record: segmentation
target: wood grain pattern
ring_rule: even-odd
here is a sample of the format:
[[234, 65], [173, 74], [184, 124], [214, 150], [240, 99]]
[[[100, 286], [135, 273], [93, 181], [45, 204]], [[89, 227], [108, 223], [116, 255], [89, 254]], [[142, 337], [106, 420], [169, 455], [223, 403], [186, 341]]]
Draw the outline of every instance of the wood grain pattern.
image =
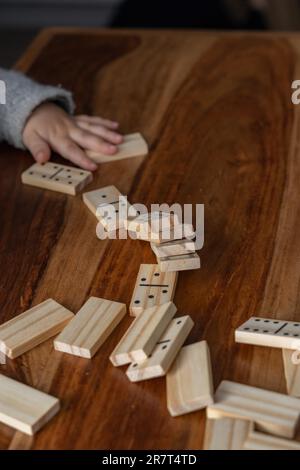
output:
[[151, 243], [151, 247], [155, 255], [159, 258], [163, 258], [169, 256], [173, 256], [194, 253], [196, 248], [194, 241], [185, 239], [181, 240], [177, 240], [160, 244]]
[[162, 258], [157, 258], [158, 263], [159, 267], [162, 272], [178, 272], [182, 271], [200, 269], [201, 265], [199, 256], [196, 252], [192, 254], [180, 255], [170, 256]]
[[288, 451], [293, 451], [300, 450], [300, 443], [292, 440], [279, 438], [274, 436], [262, 433], [255, 430], [251, 430], [240, 450], [263, 451], [261, 450], [276, 451], [281, 451], [279, 450]]
[[167, 406], [171, 416], [178, 416], [205, 408], [214, 403], [214, 391], [210, 352], [206, 341], [203, 341], [183, 347], [168, 373], [166, 378], [167, 388]]
[[[299, 193], [300, 158], [300, 108], [291, 104], [291, 82], [300, 76], [300, 35], [166, 31], [111, 31], [52, 29], [44, 32], [18, 63], [18, 68], [44, 83], [61, 84], [73, 91], [78, 111], [120, 120], [123, 134], [141, 131], [150, 147], [150, 156], [103, 164], [95, 174], [91, 190], [114, 184], [133, 203], [187, 203], [205, 203], [205, 245], [200, 254], [203, 269], [181, 272], [174, 300], [180, 313], [190, 315], [195, 322], [190, 341], [207, 340], [211, 348], [215, 385], [224, 378], [284, 393], [286, 388], [280, 350], [234, 343], [234, 330], [251, 316], [258, 316], [299, 321], [300, 291], [300, 216]], [[0, 319], [2, 323], [51, 296], [72, 311], [77, 311], [90, 296], [113, 299], [129, 305], [140, 264], [156, 262], [149, 244], [128, 239], [101, 241], [95, 237], [95, 217], [78, 198], [39, 190], [20, 184], [21, 173], [32, 164], [32, 159], [22, 151], [1, 144], [0, 157], [1, 186], [0, 193]], [[165, 379], [150, 380], [140, 385], [130, 385], [124, 372], [112, 367], [107, 358], [130, 324], [130, 319], [125, 319], [117, 331], [109, 337], [92, 362], [55, 352], [51, 340], [0, 368], [8, 375], [61, 398], [65, 404], [58, 416], [32, 439], [0, 427], [0, 448], [66, 449], [98, 448], [121, 449], [198, 449], [202, 447], [206, 414], [201, 411], [173, 420], [165, 406]]]
[[300, 413], [300, 400], [296, 398], [270, 391], [262, 389], [228, 381], [222, 381], [215, 394], [215, 403], [211, 405], [207, 408], [207, 417], [211, 419], [216, 419], [226, 417], [241, 419], [247, 419], [254, 422], [259, 429], [265, 432], [279, 436], [289, 438], [294, 438], [298, 429]]
[[286, 349], [282, 350], [283, 362], [285, 377], [286, 381], [287, 393], [292, 396], [300, 398], [300, 365], [294, 365], [292, 361], [293, 351]]
[[91, 297], [82, 307], [72, 320], [54, 341], [54, 349], [81, 357], [92, 358], [126, 314], [126, 305], [121, 303], [95, 297]]
[[190, 316], [186, 316], [173, 319], [158, 340], [151, 354], [143, 361], [139, 363], [133, 362], [126, 371], [126, 374], [132, 382], [137, 382], [164, 376], [168, 371], [180, 350], [191, 330], [194, 324]]
[[0, 351], [10, 358], [14, 359], [59, 333], [74, 317], [73, 313], [52, 299], [49, 299], [30, 309], [0, 326]]
[[148, 146], [143, 136], [139, 133], [132, 134], [124, 135], [124, 141], [118, 147], [118, 151], [115, 155], [111, 156], [91, 151], [86, 152], [89, 157], [97, 163], [105, 163], [109, 162], [112, 163], [121, 160], [140, 156], [144, 156], [148, 154]]
[[144, 362], [152, 352], [157, 342], [165, 330], [176, 313], [177, 309], [173, 302], [168, 302], [159, 306], [155, 306], [144, 310], [132, 323], [110, 356], [110, 360], [114, 366], [119, 366], [127, 364], [131, 362]]
[[0, 422], [4, 423], [9, 426], [19, 430], [27, 434], [32, 435], [35, 433], [53, 417], [59, 410], [60, 404], [58, 399], [48, 395], [2, 375], [0, 375]]
[[204, 445], [204, 450], [232, 450], [237, 451], [242, 449], [252, 427], [252, 423], [246, 420], [235, 419], [231, 418], [222, 418], [220, 419], [207, 419], [205, 432]]

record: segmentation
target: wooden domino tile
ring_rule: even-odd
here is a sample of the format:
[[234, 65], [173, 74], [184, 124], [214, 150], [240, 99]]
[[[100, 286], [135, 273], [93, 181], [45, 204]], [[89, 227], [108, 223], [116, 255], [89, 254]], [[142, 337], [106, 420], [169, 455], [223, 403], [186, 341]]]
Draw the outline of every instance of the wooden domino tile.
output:
[[300, 450], [300, 443], [292, 440], [279, 438], [271, 435], [266, 434], [253, 430], [252, 430], [246, 438], [242, 447], [242, 450], [255, 451], [273, 451], [281, 451]]
[[207, 408], [207, 418], [214, 419], [229, 417], [241, 419], [247, 419], [256, 423], [259, 430], [279, 436], [293, 439], [298, 425], [300, 413], [300, 400], [296, 398], [265, 390], [237, 383], [227, 381], [223, 381], [217, 390], [215, 397], [215, 403]]
[[92, 181], [93, 177], [91, 172], [80, 169], [49, 162], [44, 164], [39, 164], [37, 163], [33, 165], [23, 173], [21, 177], [22, 183], [32, 186], [73, 195], [75, 195], [83, 189], [86, 185]]
[[163, 243], [159, 244], [151, 243], [151, 247], [155, 255], [159, 258], [165, 258], [171, 256], [175, 256], [186, 255], [190, 254], [195, 253], [196, 249], [195, 242], [187, 239], [177, 240]]
[[34, 389], [33, 388], [11, 379], [3, 375], [0, 375], [0, 422], [26, 434], [33, 435], [53, 417], [59, 410], [60, 404], [58, 399]]
[[83, 306], [67, 326], [54, 341], [54, 347], [56, 350], [86, 358], [92, 358], [101, 346], [126, 314], [126, 305], [121, 303], [94, 297], [91, 297]]
[[161, 245], [170, 242], [186, 239], [191, 240], [195, 240], [196, 232], [191, 224], [178, 224], [169, 230], [163, 230], [157, 233], [154, 233], [153, 237], [145, 237], [145, 240], [157, 245]]
[[109, 186], [83, 194], [83, 201], [91, 211], [98, 219], [107, 232], [109, 232], [124, 228], [125, 221], [130, 217], [134, 217], [138, 214], [134, 207], [130, 205], [126, 197], [120, 193], [120, 191], [114, 186]]
[[213, 395], [214, 395], [212, 374], [210, 355], [209, 349], [206, 341], [201, 341], [182, 348], [166, 377], [167, 389], [167, 406], [171, 416], [177, 416], [189, 413], [194, 411], [203, 409], [212, 404], [214, 400]]
[[266, 346], [284, 349], [296, 349], [300, 348], [300, 323], [280, 320], [252, 317], [245, 323], [235, 331], [235, 338], [236, 342], [241, 343], [262, 346]]
[[124, 228], [124, 225], [128, 218], [130, 214], [138, 214], [134, 207], [129, 204], [127, 198], [121, 195], [118, 202], [114, 204], [103, 204], [98, 207], [96, 215], [100, 222], [103, 226], [108, 232], [113, 231]]
[[200, 258], [196, 252], [192, 254], [183, 255], [164, 257], [166, 258], [157, 258], [159, 267], [162, 272], [176, 272], [188, 270], [195, 270], [201, 268]]
[[83, 193], [82, 197], [84, 202], [91, 212], [96, 216], [97, 210], [100, 205], [107, 204], [113, 204], [118, 203], [119, 199], [122, 195], [121, 193], [115, 186], [111, 185], [112, 186], [107, 186], [99, 189], [88, 192]]
[[284, 349], [282, 352], [283, 356], [283, 362], [288, 394], [295, 397], [300, 397], [300, 365], [293, 365], [292, 360], [293, 350]]
[[177, 280], [177, 272], [167, 273], [162, 273], [157, 264], [141, 264], [138, 274], [130, 306], [130, 315], [135, 316], [140, 315], [145, 309], [157, 305], [161, 305], [174, 299]]
[[49, 299], [34, 307], [0, 326], [0, 351], [12, 359], [16, 358], [19, 356], [59, 333], [74, 316], [73, 313], [68, 310], [53, 300]]
[[229, 418], [222, 418], [220, 419], [207, 419], [204, 440], [204, 450], [214, 451], [215, 450], [228, 450], [237, 451], [242, 449], [251, 429], [252, 425], [251, 421]]
[[118, 147], [118, 152], [112, 156], [106, 155], [102, 153], [91, 151], [86, 152], [89, 158], [90, 158], [97, 163], [113, 162], [129, 158], [141, 156], [146, 156], [149, 152], [147, 143], [143, 137], [140, 133], [132, 133], [124, 136], [124, 140]]
[[177, 310], [176, 306], [171, 301], [163, 305], [150, 308], [146, 310], [134, 320], [129, 328], [112, 353], [110, 359], [114, 366], [119, 366], [127, 364], [133, 361], [140, 362], [146, 359], [152, 352], [158, 340], [167, 327]]
[[162, 212], [157, 211], [153, 212], [141, 214], [135, 218], [128, 219], [125, 225], [125, 227], [128, 231], [137, 233], [141, 239], [149, 240], [157, 234], [162, 231], [166, 230], [170, 230], [176, 225], [178, 225], [177, 221], [177, 217], [172, 213]]
[[131, 382], [135, 382], [160, 377], [166, 375], [175, 358], [191, 330], [194, 324], [190, 316], [186, 316], [173, 319], [163, 334], [159, 339], [153, 351], [149, 357], [140, 363], [134, 362], [130, 365], [126, 372], [127, 375]]

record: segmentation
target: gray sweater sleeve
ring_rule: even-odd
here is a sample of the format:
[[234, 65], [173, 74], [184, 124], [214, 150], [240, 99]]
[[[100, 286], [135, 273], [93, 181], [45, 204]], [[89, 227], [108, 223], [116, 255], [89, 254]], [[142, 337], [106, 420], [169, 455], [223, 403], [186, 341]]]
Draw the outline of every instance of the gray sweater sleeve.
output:
[[34, 109], [43, 102], [49, 101], [54, 102], [65, 109], [69, 113], [74, 113], [74, 104], [71, 93], [59, 87], [41, 85], [37, 83], [18, 72], [5, 70], [0, 68], [0, 80], [4, 82], [6, 91], [5, 96], [6, 104], [0, 104], [0, 141], [6, 141], [10, 144], [18, 148], [25, 149], [22, 139], [22, 132], [28, 118]]

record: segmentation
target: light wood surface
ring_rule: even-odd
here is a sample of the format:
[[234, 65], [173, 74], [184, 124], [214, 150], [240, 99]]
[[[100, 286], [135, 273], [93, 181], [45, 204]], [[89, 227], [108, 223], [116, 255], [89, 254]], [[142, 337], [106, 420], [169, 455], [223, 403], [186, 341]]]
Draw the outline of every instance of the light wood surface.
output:
[[24, 172], [22, 174], [21, 178], [23, 183], [32, 186], [43, 189], [65, 193], [71, 195], [75, 195], [79, 192], [92, 181], [93, 177], [92, 173], [78, 168], [77, 169], [64, 165], [60, 165], [54, 162], [48, 162], [44, 164], [34, 164]]
[[216, 451], [217, 450], [228, 450], [237, 451], [242, 449], [252, 427], [252, 423], [250, 421], [231, 418], [223, 418], [219, 419], [207, 419], [205, 432], [204, 445], [204, 450]]
[[10, 358], [14, 359], [59, 333], [74, 317], [73, 313], [52, 299], [47, 300], [12, 319], [0, 326], [0, 351]]
[[126, 305], [121, 303], [95, 297], [91, 297], [82, 307], [67, 326], [54, 341], [54, 346], [56, 350], [91, 359], [124, 317], [126, 313]]
[[196, 252], [192, 254], [180, 255], [172, 256], [161, 258], [157, 258], [158, 263], [159, 267], [162, 272], [178, 272], [182, 271], [200, 269], [201, 265], [199, 256]]
[[300, 365], [294, 365], [292, 361], [293, 351], [287, 349], [282, 351], [284, 371], [286, 380], [287, 393], [292, 396], [300, 398]]
[[168, 326], [157, 342], [151, 354], [145, 360], [138, 363], [134, 362], [130, 365], [126, 372], [129, 379], [133, 382], [137, 382], [149, 379], [157, 378], [166, 375], [173, 362], [190, 332], [194, 324], [192, 319], [188, 316], [173, 319]]
[[124, 136], [124, 141], [118, 147], [118, 151], [115, 155], [111, 156], [91, 151], [86, 152], [89, 157], [90, 158], [97, 163], [115, 162], [121, 160], [135, 157], [144, 156], [148, 155], [148, 147], [147, 143], [143, 137], [140, 133], [132, 133]]
[[211, 419], [216, 419], [226, 417], [245, 419], [252, 421], [262, 430], [268, 433], [287, 438], [294, 438], [299, 424], [300, 410], [300, 400], [296, 398], [246, 385], [227, 381], [223, 381], [218, 388], [215, 395], [215, 403], [207, 408], [207, 417]]
[[157, 264], [141, 264], [138, 273], [130, 305], [130, 314], [133, 316], [139, 316], [144, 310], [154, 306], [158, 306], [173, 300], [177, 283], [178, 276], [177, 272], [163, 273], [162, 272]]
[[127, 364], [133, 361], [136, 362], [142, 362], [151, 354], [158, 340], [161, 336], [176, 313], [177, 309], [173, 302], [169, 302], [162, 305], [149, 308], [145, 310], [135, 319], [110, 356], [110, 359], [114, 366], [119, 366]]
[[167, 385], [167, 404], [169, 412], [173, 416], [179, 416], [191, 412], [205, 408], [214, 403], [214, 392], [212, 370], [211, 365], [210, 352], [206, 341], [202, 341], [194, 344], [183, 347], [167, 375], [166, 381]]
[[292, 440], [284, 439], [269, 435], [259, 432], [255, 431], [251, 431], [245, 441], [241, 448], [242, 450], [259, 451], [267, 450], [268, 451], [293, 451], [300, 450], [300, 443]]
[[195, 242], [187, 239], [177, 240], [160, 244], [151, 243], [151, 247], [154, 253], [158, 258], [162, 258], [170, 256], [183, 255], [194, 253], [196, 248], [195, 246]]
[[27, 434], [32, 435], [36, 432], [52, 418], [59, 410], [60, 404], [58, 399], [41, 392], [21, 383], [4, 376], [0, 374], [0, 422]]
[[[18, 68], [37, 80], [54, 85], [60, 83], [74, 93], [78, 113], [98, 115], [119, 121], [122, 134], [141, 132], [149, 144], [149, 155], [101, 165], [87, 191], [114, 184], [133, 203], [185, 203], [205, 204], [205, 244], [200, 253], [202, 269], [180, 273], [174, 300], [181, 315], [190, 315], [195, 323], [188, 342], [207, 340], [210, 345], [215, 386], [226, 379], [286, 394], [281, 350], [235, 343], [234, 331], [252, 315], [299, 322], [300, 246], [299, 182], [300, 166], [300, 108], [291, 104], [291, 82], [300, 77], [300, 35], [223, 32], [66, 29], [45, 30], [18, 62]], [[94, 218], [81, 199], [20, 184], [21, 173], [34, 163], [29, 154], [2, 144], [0, 150], [0, 172], [3, 176], [0, 191], [1, 265], [0, 318], [1, 324], [50, 297], [76, 313], [90, 296], [112, 299], [129, 305], [141, 263], [154, 264], [156, 260], [148, 243], [131, 240], [96, 240]], [[205, 412], [201, 411], [173, 419], [166, 410], [165, 377], [131, 385], [123, 370], [112, 367], [108, 356], [131, 323], [127, 316], [91, 361], [56, 352], [50, 340], [0, 368], [9, 376], [60, 398], [65, 405], [61, 412], [31, 440], [0, 425], [0, 448], [67, 449], [202, 449], [205, 426]]]

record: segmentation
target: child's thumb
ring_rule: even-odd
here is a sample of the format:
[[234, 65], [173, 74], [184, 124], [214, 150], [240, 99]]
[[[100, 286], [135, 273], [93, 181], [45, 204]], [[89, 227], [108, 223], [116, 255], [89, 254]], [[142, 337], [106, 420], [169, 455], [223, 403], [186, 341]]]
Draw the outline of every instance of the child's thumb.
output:
[[26, 146], [33, 156], [35, 160], [39, 163], [43, 163], [47, 162], [50, 158], [51, 154], [51, 150], [47, 142], [43, 140], [40, 136], [36, 134], [32, 134], [29, 139], [28, 137], [27, 139]]

